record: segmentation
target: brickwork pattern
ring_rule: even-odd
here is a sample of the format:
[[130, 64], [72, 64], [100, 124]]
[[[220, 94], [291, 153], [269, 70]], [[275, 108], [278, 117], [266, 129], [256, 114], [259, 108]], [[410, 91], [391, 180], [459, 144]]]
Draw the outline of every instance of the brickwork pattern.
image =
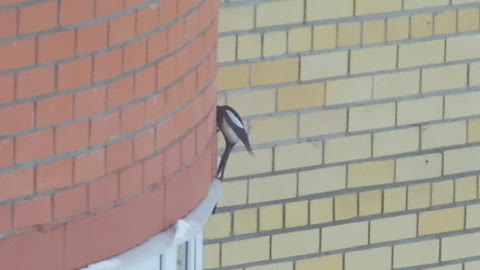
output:
[[[240, 145], [231, 156], [224, 181], [224, 191], [217, 215], [212, 217], [205, 231], [207, 269], [248, 270], [360, 270], [417, 269], [444, 270], [479, 269], [480, 195], [479, 191], [480, 123], [480, 2], [465, 0], [266, 0], [224, 0], [220, 11], [219, 64], [219, 103], [234, 106], [245, 118], [256, 155], [252, 159]], [[218, 137], [220, 149], [224, 138]]]

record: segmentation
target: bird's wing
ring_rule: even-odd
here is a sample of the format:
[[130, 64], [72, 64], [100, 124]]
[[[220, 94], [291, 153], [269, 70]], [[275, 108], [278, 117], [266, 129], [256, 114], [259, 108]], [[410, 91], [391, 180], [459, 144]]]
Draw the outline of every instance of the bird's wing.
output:
[[227, 123], [232, 129], [235, 133], [240, 139], [243, 143], [251, 155], [253, 152], [249, 142], [248, 135], [241, 119], [238, 114], [234, 111], [228, 110], [226, 110], [225, 119]]

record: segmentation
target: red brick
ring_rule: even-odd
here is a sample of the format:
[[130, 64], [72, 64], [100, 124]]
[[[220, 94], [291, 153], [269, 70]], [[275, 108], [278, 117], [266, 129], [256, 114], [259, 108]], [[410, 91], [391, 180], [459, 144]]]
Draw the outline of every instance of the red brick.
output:
[[134, 90], [134, 82], [133, 75], [125, 78], [118, 80], [107, 85], [107, 108], [110, 109], [116, 108], [123, 105], [127, 104], [134, 100], [133, 92]]
[[145, 116], [145, 106], [144, 102], [142, 102], [122, 110], [121, 113], [121, 134], [127, 134], [140, 129], [143, 128], [144, 124]]
[[181, 163], [180, 164], [181, 158], [181, 150], [179, 142], [165, 151], [164, 168], [164, 174], [166, 181], [169, 181], [169, 178], [176, 172], [180, 169]]
[[205, 148], [210, 138], [214, 133], [213, 129], [215, 124], [214, 125], [214, 121], [213, 117], [211, 117], [199, 125], [196, 131], [196, 141], [197, 139], [196, 145], [197, 149], [197, 153], [201, 153]]
[[[200, 14], [199, 12], [195, 12], [189, 15], [185, 20], [185, 28], [186, 34], [185, 38], [188, 40], [192, 40], [195, 36], [197, 34], [201, 31]], [[207, 18], [210, 19], [212, 18]]]
[[146, 114], [145, 118], [146, 120], [146, 124], [150, 124], [159, 120], [165, 115], [165, 94], [164, 92], [156, 95], [150, 98], [145, 102], [146, 106]]
[[4, 140], [0, 140], [0, 168], [8, 167], [13, 165], [14, 160], [14, 139], [2, 139]]
[[118, 174], [113, 174], [108, 176], [107, 176], [94, 182], [89, 185], [89, 209], [96, 209], [106, 205], [112, 203], [118, 199]]
[[76, 88], [90, 84], [92, 81], [92, 73], [93, 57], [88, 57], [86, 58], [81, 58], [81, 59], [61, 64], [58, 67], [58, 81], [57, 86], [59, 91]]
[[18, 40], [12, 42], [0, 44], [0, 59], [3, 59], [0, 62], [0, 71], [6, 71], [4, 70], [14, 69], [22, 67], [34, 65], [36, 60], [35, 57], [36, 51], [35, 38], [30, 39]]
[[127, 14], [114, 18], [110, 21], [109, 28], [109, 44], [110, 46], [122, 43], [131, 39], [135, 37], [135, 11]]
[[126, 0], [126, 8], [129, 9], [130, 9], [145, 3], [148, 1], [146, 0]]
[[144, 182], [145, 188], [154, 185], [156, 185], [163, 182], [164, 178], [164, 157], [163, 153], [161, 153], [154, 157], [145, 161], [144, 170]]
[[167, 37], [167, 33], [166, 29], [156, 33], [148, 37], [147, 44], [147, 62], [152, 62], [157, 60], [166, 55], [167, 51], [168, 38]]
[[17, 74], [17, 99], [23, 99], [38, 96], [44, 95], [55, 91], [55, 68], [52, 66], [43, 67], [29, 70]]
[[33, 193], [34, 185], [34, 172], [33, 167], [23, 169], [19, 169], [14, 171], [2, 173], [0, 175], [0, 201], [6, 200], [28, 195]]
[[135, 99], [138, 99], [146, 96], [149, 94], [153, 93], [156, 89], [156, 66], [152, 67], [135, 74], [135, 80], [134, 93]]
[[36, 124], [37, 128], [58, 124], [64, 122], [70, 121], [73, 116], [73, 94], [69, 95], [64, 95], [41, 100], [37, 102], [36, 113]]
[[158, 21], [159, 25], [164, 25], [174, 20], [177, 16], [177, 0], [165, 0], [159, 4], [159, 14], [158, 18], [159, 22]]
[[138, 194], [142, 192], [143, 182], [143, 164], [138, 164], [129, 168], [128, 168], [120, 173], [120, 181], [119, 179], [120, 187], [120, 198], [126, 198]]
[[45, 62], [50, 62], [62, 59], [73, 57], [75, 53], [75, 30], [69, 30], [71, 31], [66, 31], [54, 33], [39, 37], [38, 46], [39, 46], [38, 53], [38, 60], [40, 63]]
[[100, 177], [100, 176], [104, 175], [105, 171], [105, 149], [102, 149], [90, 152], [86, 154], [80, 155], [75, 157], [74, 166], [74, 182], [77, 183], [82, 182], [96, 178]]
[[0, 233], [2, 233], [9, 232], [12, 228], [12, 219], [13, 205], [11, 204], [7, 204], [9, 205], [1, 205], [0, 208]]
[[87, 147], [89, 142], [89, 121], [83, 121], [73, 124], [71, 124], [56, 128], [55, 139], [55, 144], [56, 154], [62, 154], [76, 151], [81, 150]]
[[149, 7], [148, 7], [137, 11], [136, 29], [136, 33], [137, 35], [141, 35], [153, 30], [157, 25], [157, 19], [158, 13], [156, 9], [153, 9]]
[[91, 89], [87, 89], [83, 91], [79, 92], [75, 94], [74, 107], [74, 118], [76, 119], [86, 117], [100, 113], [106, 110], [106, 86], [100, 86]]
[[0, 103], [7, 103], [12, 102], [15, 98], [15, 76], [12, 74], [7, 74], [5, 75], [1, 75], [0, 78], [0, 84], [2, 87], [2, 91], [0, 91]]
[[155, 129], [151, 128], [135, 136], [134, 141], [134, 160], [137, 161], [144, 158], [149, 155], [152, 154], [155, 149], [154, 146], [154, 135]]
[[11, 10], [7, 10], [0, 12], [0, 39], [6, 38], [8, 37], [12, 37], [16, 35], [18, 25], [17, 24], [17, 9], [9, 9]]
[[14, 204], [14, 226], [16, 229], [27, 228], [35, 225], [46, 224], [52, 221], [52, 196], [44, 196], [33, 199], [20, 201]]
[[61, 220], [67, 218], [76, 216], [86, 212], [87, 208], [87, 186], [79, 186], [79, 187], [71, 189], [61, 192], [55, 193], [54, 198], [53, 204], [54, 210], [54, 220]]
[[167, 52], [170, 53], [181, 47], [183, 45], [185, 36], [185, 22], [186, 21], [182, 20], [172, 25], [168, 28], [168, 37]]
[[16, 160], [17, 163], [23, 163], [43, 159], [49, 157], [53, 155], [53, 130], [49, 129], [25, 135], [22, 135], [15, 138], [15, 142]]
[[122, 49], [121, 48], [114, 50], [95, 56], [94, 65], [95, 65], [94, 70], [94, 81], [96, 82], [112, 78], [120, 75], [122, 66]]
[[196, 143], [195, 132], [192, 132], [182, 140], [181, 147], [181, 162], [183, 166], [185, 166], [189, 164], [195, 158], [196, 152]]
[[108, 22], [103, 22], [101, 23], [84, 26], [77, 29], [77, 43], [76, 50], [77, 54], [82, 54], [102, 49], [107, 47], [108, 29]]
[[73, 158], [68, 158], [44, 164], [37, 166], [36, 171], [36, 192], [43, 192], [56, 189], [61, 188], [68, 186], [72, 183], [73, 179]]
[[76, 24], [82, 22], [87, 21], [93, 18], [94, 14], [94, 0], [84, 0], [80, 1], [76, 0], [63, 0], [62, 2], [60, 16], [60, 24], [65, 25]]
[[157, 88], [163, 88], [167, 86], [169, 84], [175, 81], [179, 76], [177, 76], [176, 69], [176, 65], [175, 58], [173, 57], [169, 57], [157, 65]]
[[57, 1], [50, 1], [27, 6], [20, 9], [20, 18], [19, 33], [23, 34], [45, 30], [53, 28], [57, 26], [58, 5]]
[[123, 0], [96, 0], [96, 17], [100, 17], [110, 15], [114, 13], [117, 13], [123, 10], [124, 8]]
[[209, 82], [210, 79], [208, 75], [208, 66], [206, 62], [203, 63], [203, 64], [199, 66], [196, 70], [197, 76], [197, 89], [200, 90], [206, 87]]
[[104, 143], [117, 137], [119, 133], [120, 127], [120, 112], [115, 112], [102, 117], [91, 120], [91, 138], [90, 145], [96, 145]]
[[183, 97], [182, 89], [181, 88], [181, 84], [177, 83], [172, 87], [166, 90], [166, 109], [167, 113], [171, 113], [178, 109], [182, 103]]
[[107, 172], [112, 172], [124, 167], [125, 167], [131, 163], [133, 159], [133, 139], [128, 139], [112, 144], [107, 147], [107, 165], [106, 163]]
[[155, 150], [156, 149], [161, 149], [170, 144], [177, 138], [178, 138], [180, 134], [176, 132], [175, 124], [173, 118], [171, 118], [156, 126]]
[[195, 0], [179, 0], [178, 2], [177, 0], [178, 8], [177, 6], [178, 14], [180, 15], [184, 14], [188, 11], [193, 8], [196, 2]]
[[123, 72], [127, 72], [145, 65], [146, 61], [146, 55], [147, 51], [146, 44], [146, 39], [142, 39], [134, 43], [127, 45], [124, 49], [124, 53]]
[[[34, 118], [33, 120], [34, 111], [34, 107], [32, 103], [24, 103], [1, 108], [0, 109], [0, 135], [6, 135], [10, 134], [15, 133], [33, 128]], [[15, 115], [15, 118], [10, 116]]]

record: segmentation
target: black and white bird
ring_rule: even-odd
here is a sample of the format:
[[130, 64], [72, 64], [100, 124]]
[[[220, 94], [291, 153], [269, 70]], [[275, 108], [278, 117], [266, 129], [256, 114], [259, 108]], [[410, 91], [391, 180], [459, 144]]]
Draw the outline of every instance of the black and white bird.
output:
[[248, 135], [242, 120], [239, 114], [232, 107], [228, 106], [217, 106], [217, 113], [216, 117], [217, 127], [217, 132], [221, 131], [224, 137], [226, 145], [225, 150], [221, 158], [221, 160], [217, 170], [217, 176], [221, 181], [223, 178], [225, 169], [228, 158], [231, 151], [235, 145], [239, 140], [243, 142], [250, 155], [254, 155], [252, 149], [250, 145]]

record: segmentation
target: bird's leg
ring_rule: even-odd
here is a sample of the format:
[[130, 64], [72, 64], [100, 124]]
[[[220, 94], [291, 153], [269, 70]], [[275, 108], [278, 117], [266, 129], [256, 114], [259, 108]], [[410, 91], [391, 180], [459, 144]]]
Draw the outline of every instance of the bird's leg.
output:
[[223, 154], [219, 165], [217, 171], [217, 178], [220, 178], [218, 179], [223, 180], [224, 173], [227, 161], [230, 153], [234, 146], [234, 144], [231, 144], [227, 143], [226, 146], [225, 150]]

